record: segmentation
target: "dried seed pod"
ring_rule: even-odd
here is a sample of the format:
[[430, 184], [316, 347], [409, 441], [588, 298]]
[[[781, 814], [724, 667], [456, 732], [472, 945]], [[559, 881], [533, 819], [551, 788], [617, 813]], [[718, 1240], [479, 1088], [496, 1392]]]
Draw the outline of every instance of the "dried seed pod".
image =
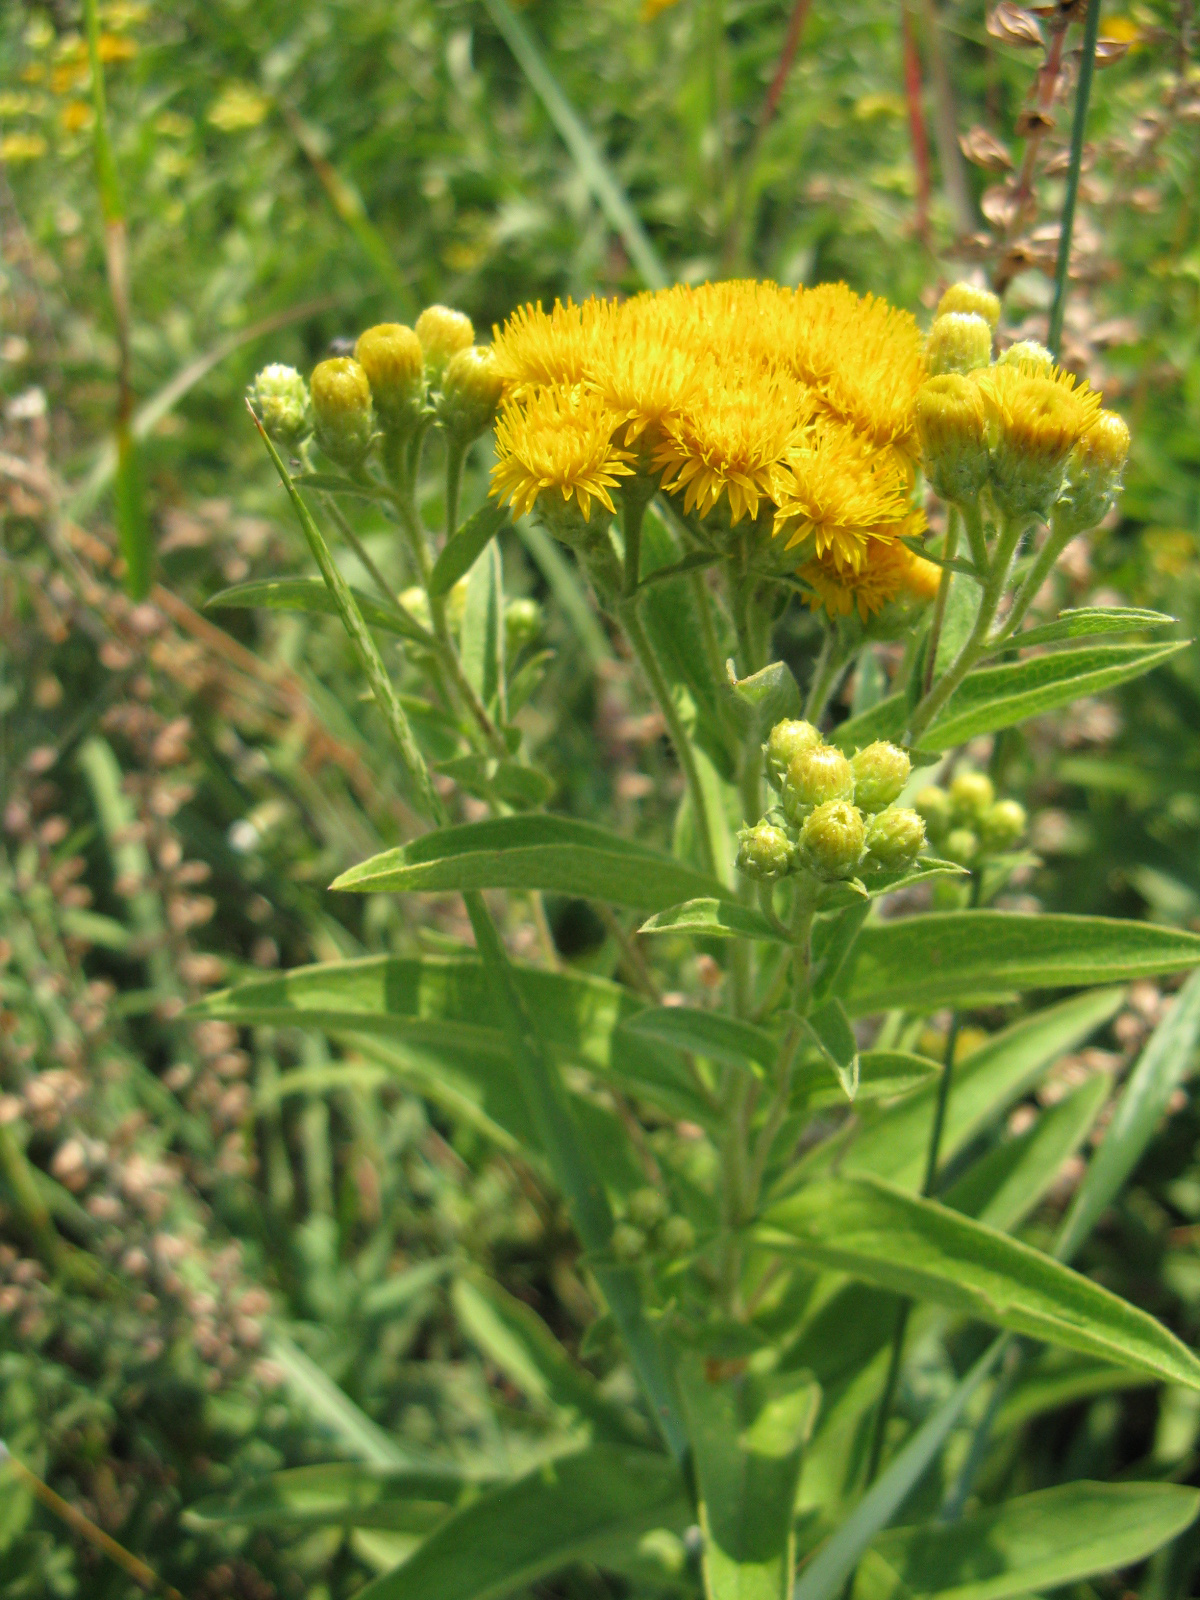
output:
[[993, 172], [1002, 172], [1012, 170], [1013, 158], [1005, 145], [988, 130], [981, 125], [975, 125], [959, 138], [960, 147], [965, 158], [974, 165]]
[[1041, 29], [1035, 17], [1028, 11], [1008, 0], [1001, 0], [987, 18], [987, 33], [1003, 43], [1019, 47], [1038, 48], [1045, 47]]

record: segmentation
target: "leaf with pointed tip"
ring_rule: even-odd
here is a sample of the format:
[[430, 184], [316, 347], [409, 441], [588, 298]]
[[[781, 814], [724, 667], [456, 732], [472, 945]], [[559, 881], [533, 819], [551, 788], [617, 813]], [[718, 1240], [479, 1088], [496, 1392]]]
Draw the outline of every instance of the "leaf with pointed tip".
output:
[[466, 1475], [459, 1467], [449, 1464], [436, 1470], [373, 1467], [337, 1462], [272, 1473], [234, 1494], [206, 1497], [189, 1508], [184, 1517], [189, 1527], [202, 1529], [234, 1525], [247, 1527], [314, 1526], [367, 1527], [424, 1533], [446, 1517], [459, 1501], [471, 1499], [486, 1479]]
[[808, 1030], [828, 1064], [835, 1073], [847, 1099], [853, 1101], [858, 1091], [860, 1070], [858, 1044], [844, 1008], [835, 996], [826, 1001], [804, 1019]]
[[1055, 621], [1028, 629], [1007, 640], [1001, 648], [1039, 646], [1098, 636], [1150, 630], [1173, 625], [1177, 619], [1157, 611], [1132, 607], [1117, 606], [1113, 607], [1088, 607], [1063, 610]]
[[[327, 615], [339, 615], [336, 599], [321, 577], [300, 577], [294, 578], [255, 580], [235, 585], [218, 592], [206, 601], [205, 608], [269, 609]], [[391, 607], [358, 590], [351, 590], [363, 618], [369, 625], [426, 646], [432, 642], [430, 633], [398, 606]]]
[[734, 900], [705, 896], [692, 899], [654, 914], [641, 925], [637, 932], [644, 934], [686, 933], [698, 936], [717, 938], [747, 938], [789, 944], [791, 940], [771, 925], [761, 913]]
[[465, 791], [480, 798], [499, 801], [523, 809], [544, 805], [553, 792], [553, 781], [540, 769], [515, 761], [503, 760], [479, 753], [473, 753], [438, 763], [436, 771], [451, 778]]
[[680, 1051], [691, 1052], [739, 1070], [749, 1067], [754, 1070], [769, 1066], [779, 1054], [779, 1042], [768, 1032], [736, 1018], [687, 1006], [646, 1007], [622, 1025], [624, 1029], [641, 1037], [654, 1040]]
[[776, 661], [745, 678], [738, 680], [734, 674], [732, 662], [727, 663], [727, 677], [720, 687], [723, 697], [747, 739], [763, 739], [774, 724], [786, 718], [801, 718], [803, 709], [801, 698], [794, 674], [784, 661]]
[[508, 523], [508, 513], [496, 503], [489, 501], [477, 510], [447, 541], [435, 562], [429, 585], [430, 595], [439, 596], [447, 594], [457, 581], [471, 569], [486, 546]]

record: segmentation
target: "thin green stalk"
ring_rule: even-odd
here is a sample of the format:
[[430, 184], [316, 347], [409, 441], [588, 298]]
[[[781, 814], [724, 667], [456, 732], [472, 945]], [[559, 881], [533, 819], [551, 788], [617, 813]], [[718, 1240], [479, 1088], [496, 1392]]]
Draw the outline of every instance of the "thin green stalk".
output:
[[[942, 570], [928, 637], [923, 687], [923, 692], [927, 694], [932, 686], [936, 665], [937, 651], [946, 611], [953, 573], [949, 566], [944, 566]], [[956, 557], [959, 537], [959, 512], [956, 506], [950, 505], [948, 515], [947, 526], [943, 544], [943, 560], [950, 561]]]
[[1074, 109], [1069, 160], [1061, 221], [1053, 300], [1049, 320], [1048, 347], [1057, 360], [1060, 350], [1064, 320], [1070, 253], [1077, 200], [1089, 101], [1094, 68], [1101, 6], [1099, 0], [1091, 0], [1086, 12], [1081, 60]]
[[337, 526], [340, 533], [389, 605], [395, 605], [397, 596], [353, 529], [344, 513], [331, 494], [323, 493], [320, 501]]
[[1074, 534], [1075, 529], [1056, 527], [1052, 519], [1049, 533], [1033, 564], [1018, 588], [1011, 611], [993, 642], [993, 646], [1007, 641], [1015, 635], [1040, 589], [1054, 567], [1060, 555]]
[[979, 498], [965, 502], [960, 506], [973, 562], [981, 577], [988, 570], [988, 553]]
[[669, 684], [658, 661], [639, 614], [636, 596], [618, 602], [617, 614], [662, 713], [685, 778], [696, 824], [696, 831], [706, 870], [715, 878], [720, 878], [715, 834], [708, 803], [690, 739], [675, 704]]
[[815, 724], [820, 722], [832, 693], [843, 664], [837, 645], [837, 634], [835, 625], [826, 630], [814, 668], [814, 672], [805, 701], [804, 712], [805, 719]]
[[467, 446], [447, 435], [446, 452], [445, 522], [445, 536], [447, 540], [457, 531], [462, 478]]

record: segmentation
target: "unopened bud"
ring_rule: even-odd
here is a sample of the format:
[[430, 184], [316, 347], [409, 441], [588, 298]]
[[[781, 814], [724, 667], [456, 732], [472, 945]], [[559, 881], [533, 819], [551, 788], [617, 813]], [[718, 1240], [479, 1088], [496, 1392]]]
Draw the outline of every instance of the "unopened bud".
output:
[[956, 776], [951, 783], [949, 792], [954, 822], [975, 825], [992, 806], [995, 799], [994, 786], [986, 774], [974, 771], [964, 771]]
[[917, 393], [916, 418], [926, 476], [937, 494], [951, 502], [973, 502], [987, 481], [989, 466], [987, 412], [977, 384], [960, 374], [948, 374], [928, 379]]
[[618, 1261], [631, 1262], [636, 1260], [644, 1254], [646, 1246], [646, 1236], [639, 1228], [626, 1223], [620, 1223], [614, 1227], [611, 1237], [611, 1251]]
[[954, 373], [964, 374], [987, 365], [991, 360], [992, 328], [983, 317], [970, 313], [957, 311], [937, 316], [931, 328], [926, 345], [926, 367], [932, 376]]
[[636, 1226], [646, 1232], [652, 1231], [664, 1220], [668, 1212], [668, 1205], [666, 1199], [658, 1189], [648, 1186], [634, 1192], [629, 1198], [628, 1205], [629, 1220]]
[[415, 331], [424, 355], [424, 364], [435, 384], [446, 369], [452, 357], [474, 344], [474, 328], [470, 318], [463, 313], [443, 305], [433, 305], [423, 310], [417, 320]]
[[865, 843], [865, 830], [861, 812], [853, 805], [840, 799], [819, 805], [806, 820], [800, 834], [801, 851], [806, 862], [818, 876], [830, 880], [848, 879], [855, 874], [862, 856]]
[[978, 829], [981, 845], [985, 850], [994, 852], [1008, 849], [1019, 840], [1026, 830], [1027, 816], [1025, 809], [1018, 801], [1003, 798], [995, 803], [979, 818]]
[[1071, 382], [1034, 374], [1023, 366], [1000, 364], [977, 376], [988, 409], [991, 428], [991, 493], [1000, 510], [1011, 517], [1045, 517], [1061, 491], [1068, 455], [1089, 424], [1087, 391], [1073, 389]]
[[831, 746], [817, 745], [801, 751], [790, 761], [783, 785], [782, 796], [785, 813], [791, 821], [799, 823], [813, 807], [837, 800], [852, 801], [854, 794], [854, 773], [849, 761], [842, 752]]
[[973, 830], [963, 827], [957, 827], [950, 832], [941, 847], [943, 855], [952, 862], [964, 867], [970, 867], [976, 858], [978, 851], [978, 838]]
[[437, 403], [438, 416], [450, 433], [464, 443], [485, 433], [496, 416], [503, 389], [503, 382], [496, 370], [491, 349], [472, 346], [455, 352], [449, 360], [442, 375], [441, 390]]
[[292, 367], [276, 363], [268, 366], [258, 373], [249, 391], [249, 398], [269, 437], [282, 447], [294, 447], [310, 430], [309, 397], [307, 386], [299, 373]]
[[737, 869], [754, 882], [770, 883], [789, 874], [793, 865], [793, 847], [791, 841], [783, 830], [765, 821], [762, 821], [740, 832], [736, 863]]
[[855, 779], [854, 802], [866, 813], [880, 812], [898, 798], [911, 774], [911, 760], [905, 751], [886, 741], [877, 741], [855, 753], [851, 761]]
[[919, 791], [914, 800], [914, 807], [924, 820], [927, 833], [931, 839], [938, 840], [947, 832], [952, 823], [953, 809], [949, 795], [941, 788], [935, 785], [930, 785]]
[[1033, 340], [1024, 340], [1015, 342], [1004, 350], [997, 359], [997, 364], [1021, 366], [1032, 373], [1047, 376], [1053, 372], [1055, 364], [1053, 355], [1046, 347]]
[[357, 360], [339, 357], [324, 361], [314, 369], [311, 379], [311, 397], [317, 442], [325, 453], [341, 466], [353, 470], [361, 465], [370, 447], [373, 429], [372, 395], [367, 373]]
[[376, 407], [386, 427], [393, 429], [410, 426], [423, 403], [425, 382], [421, 344], [414, 330], [405, 325], [386, 323], [367, 328], [357, 339], [354, 355], [367, 373]]
[[659, 1243], [664, 1253], [670, 1256], [678, 1256], [688, 1254], [695, 1246], [695, 1231], [690, 1221], [681, 1215], [676, 1214], [667, 1218], [658, 1235]]
[[1130, 443], [1129, 429], [1121, 417], [1112, 411], [1101, 411], [1075, 447], [1067, 463], [1065, 487], [1055, 509], [1055, 530], [1083, 531], [1095, 527], [1109, 511], [1119, 493]]
[[541, 631], [542, 621], [541, 607], [535, 599], [524, 597], [518, 597], [506, 602], [504, 614], [506, 659], [513, 660], [521, 650], [534, 641]]
[[924, 820], [916, 811], [908, 808], [890, 807], [871, 819], [866, 831], [867, 865], [886, 871], [901, 871], [912, 865], [926, 841]]
[[796, 719], [788, 719], [775, 724], [771, 729], [765, 748], [767, 771], [771, 782], [777, 787], [781, 786], [791, 763], [801, 753], [819, 745], [823, 742], [817, 729], [809, 722]]
[[942, 296], [937, 307], [938, 317], [952, 313], [972, 314], [983, 318], [993, 329], [999, 321], [1001, 306], [999, 298], [989, 290], [966, 282], [960, 282], [949, 287]]

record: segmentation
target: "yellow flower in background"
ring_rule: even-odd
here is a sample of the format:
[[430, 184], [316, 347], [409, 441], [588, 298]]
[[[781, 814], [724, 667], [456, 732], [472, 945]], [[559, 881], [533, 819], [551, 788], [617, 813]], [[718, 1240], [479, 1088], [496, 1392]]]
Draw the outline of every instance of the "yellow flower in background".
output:
[[0, 161], [15, 164], [36, 160], [45, 155], [47, 150], [47, 142], [40, 134], [14, 133], [0, 139]]
[[646, 22], [651, 21], [661, 13], [677, 4], [679, 0], [643, 0], [641, 11], [641, 19]]
[[830, 555], [843, 572], [857, 572], [866, 565], [869, 544], [896, 539], [911, 512], [911, 475], [906, 461], [896, 449], [880, 449], [847, 424], [822, 417], [802, 446], [793, 451], [785, 467], [777, 473], [773, 492], [777, 507], [773, 534], [788, 533], [787, 549], [811, 538], [818, 560]]
[[234, 83], [227, 86], [209, 108], [206, 121], [223, 132], [236, 132], [259, 125], [264, 121], [270, 110], [270, 102], [249, 84]]
[[622, 477], [632, 474], [629, 454], [613, 442], [618, 420], [600, 395], [576, 386], [544, 389], [524, 404], [509, 402], [501, 412], [494, 431], [497, 462], [492, 471], [492, 495], [511, 504], [517, 515], [527, 514], [541, 493], [576, 503], [585, 520], [589, 518], [593, 498], [611, 514], [615, 511], [611, 493]]
[[71, 133], [81, 132], [91, 127], [94, 120], [93, 107], [87, 101], [75, 100], [64, 106], [58, 119], [64, 132]]

